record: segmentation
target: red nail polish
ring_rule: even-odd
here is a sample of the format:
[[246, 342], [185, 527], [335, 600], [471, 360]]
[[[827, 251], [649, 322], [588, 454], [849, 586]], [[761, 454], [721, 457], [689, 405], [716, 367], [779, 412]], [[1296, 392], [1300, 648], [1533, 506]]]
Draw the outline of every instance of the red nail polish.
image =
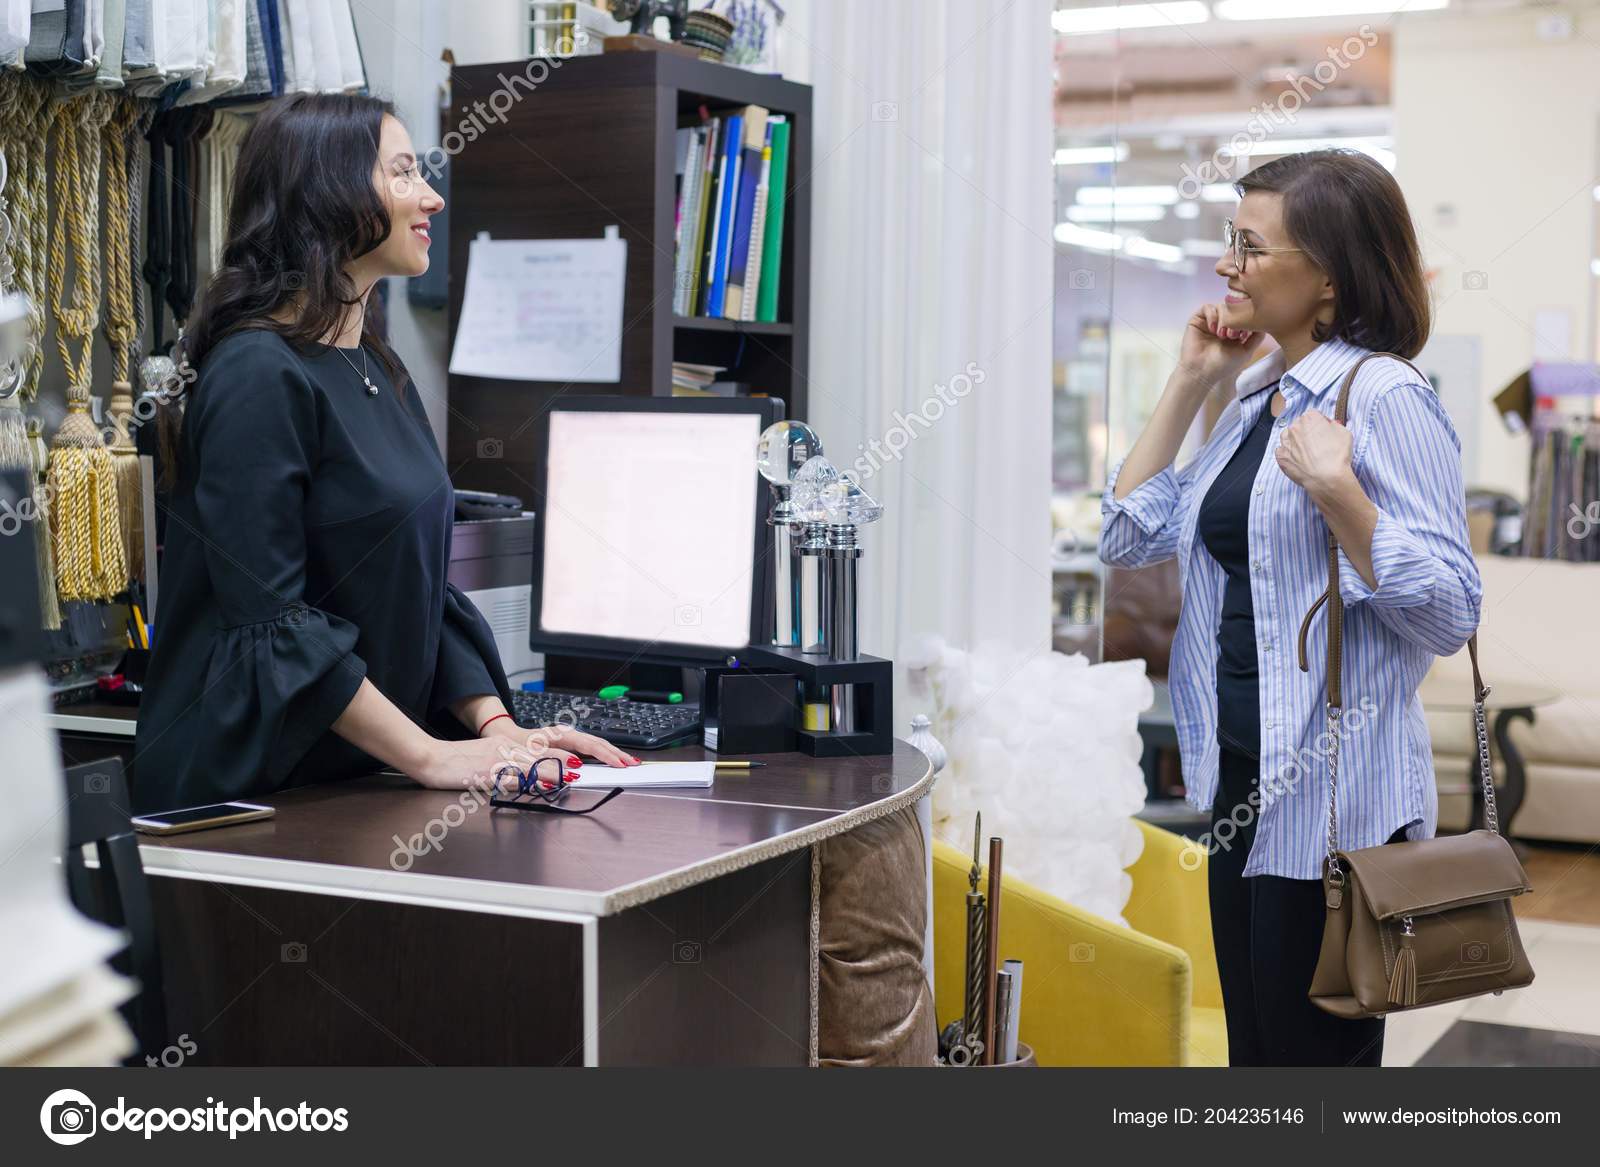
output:
[[565, 781], [569, 783], [576, 781], [580, 776], [578, 772], [570, 771], [565, 774]]
[[572, 766], [581, 766], [582, 762], [581, 759], [575, 756], [569, 756], [567, 760], [568, 764]]

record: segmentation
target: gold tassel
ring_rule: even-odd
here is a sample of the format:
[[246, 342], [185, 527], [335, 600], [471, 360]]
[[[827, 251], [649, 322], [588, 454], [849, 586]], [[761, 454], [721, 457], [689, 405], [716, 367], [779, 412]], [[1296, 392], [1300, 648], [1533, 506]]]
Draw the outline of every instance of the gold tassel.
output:
[[53, 524], [58, 593], [61, 600], [109, 601], [128, 587], [128, 574], [121, 541], [115, 468], [112, 455], [89, 414], [87, 388], [77, 385], [68, 388], [68, 413], [53, 439], [48, 473], [49, 493], [54, 509]]
[[1388, 1002], [1404, 1007], [1414, 1006], [1416, 1002], [1417, 984], [1413, 938], [1408, 917], [1406, 930], [1402, 933], [1400, 949], [1397, 955], [1388, 991]]
[[128, 425], [133, 411], [131, 387], [126, 380], [114, 381], [107, 411], [115, 436], [109, 447], [112, 454], [119, 508], [119, 534], [129, 575], [132, 579], [142, 579], [144, 559], [141, 462]]
[[49, 460], [49, 451], [43, 439], [41, 422], [35, 417], [27, 420], [28, 441], [36, 515], [35, 524], [35, 541], [42, 628], [49, 630], [59, 629], [62, 623], [55, 573], [51, 513], [48, 489], [44, 484]]
[[[55, 564], [60, 601], [110, 601], [128, 587], [127, 563], [122, 544], [114, 460], [89, 412], [92, 340], [102, 291], [98, 208], [102, 151], [101, 131], [114, 110], [115, 98], [93, 92], [61, 102], [53, 111], [57, 190], [49, 243], [47, 272], [60, 355], [68, 377], [68, 411], [53, 440], [47, 479], [53, 514]], [[69, 244], [73, 279], [69, 292], [67, 280]]]
[[24, 468], [29, 465], [30, 453], [27, 443], [27, 432], [18, 397], [14, 395], [0, 399], [0, 468]]

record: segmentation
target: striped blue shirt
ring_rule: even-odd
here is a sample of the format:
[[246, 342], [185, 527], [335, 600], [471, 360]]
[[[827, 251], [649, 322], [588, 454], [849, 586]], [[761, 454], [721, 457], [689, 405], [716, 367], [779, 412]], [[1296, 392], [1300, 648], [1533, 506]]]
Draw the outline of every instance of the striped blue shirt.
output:
[[[1182, 601], [1168, 680], [1189, 801], [1197, 810], [1210, 810], [1218, 784], [1216, 661], [1225, 574], [1197, 534], [1197, 509], [1214, 481], [1279, 388], [1287, 405], [1274, 426], [1250, 497], [1248, 542], [1256, 633], [1261, 737], [1260, 816], [1244, 874], [1318, 879], [1325, 850], [1329, 767], [1326, 713], [1326, 606], [1319, 610], [1308, 632], [1306, 672], [1298, 667], [1298, 634], [1304, 614], [1327, 587], [1327, 526], [1307, 492], [1285, 475], [1274, 455], [1283, 430], [1310, 408], [1332, 418], [1342, 378], [1366, 350], [1330, 339], [1285, 371], [1281, 350], [1245, 370], [1206, 444], [1180, 471], [1169, 466], [1119, 500], [1112, 497], [1122, 461], [1113, 466], [1102, 500], [1101, 559], [1130, 568], [1178, 557]], [[1339, 843], [1342, 850], [1380, 845], [1402, 826], [1411, 840], [1433, 836], [1438, 811], [1431, 743], [1417, 690], [1435, 657], [1456, 653], [1477, 629], [1483, 585], [1469, 544], [1459, 438], [1435, 391], [1402, 361], [1378, 357], [1362, 366], [1351, 388], [1348, 411], [1354, 474], [1379, 513], [1371, 545], [1377, 589], [1370, 589], [1340, 549], [1340, 588], [1345, 607], [1343, 731], [1339, 739]]]

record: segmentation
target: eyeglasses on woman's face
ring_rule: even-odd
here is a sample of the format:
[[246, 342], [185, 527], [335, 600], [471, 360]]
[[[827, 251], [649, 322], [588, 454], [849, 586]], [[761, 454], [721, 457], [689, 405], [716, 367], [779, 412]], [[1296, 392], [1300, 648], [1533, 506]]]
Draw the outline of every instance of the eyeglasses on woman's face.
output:
[[1225, 247], [1231, 253], [1236, 271], [1242, 275], [1246, 272], [1247, 256], [1254, 255], [1285, 252], [1300, 252], [1304, 249], [1291, 247], [1263, 247], [1247, 243], [1242, 233], [1236, 229], [1232, 219], [1225, 220], [1223, 234]]

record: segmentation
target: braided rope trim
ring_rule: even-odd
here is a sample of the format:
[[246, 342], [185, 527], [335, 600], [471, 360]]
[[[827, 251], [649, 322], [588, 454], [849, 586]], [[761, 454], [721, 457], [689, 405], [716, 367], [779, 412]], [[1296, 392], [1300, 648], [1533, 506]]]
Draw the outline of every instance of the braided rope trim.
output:
[[[92, 340], [98, 323], [102, 286], [102, 271], [99, 252], [99, 200], [102, 148], [101, 131], [112, 110], [112, 99], [97, 92], [58, 103], [53, 113], [56, 155], [64, 163], [56, 168], [57, 202], [48, 255], [50, 300], [55, 312], [58, 349], [68, 378], [70, 402], [73, 389], [87, 393], [92, 373]], [[66, 287], [69, 240], [73, 252], [73, 279], [69, 301]], [[77, 342], [80, 351], [75, 361], [71, 349], [72, 342]]]
[[130, 371], [138, 369], [143, 353], [143, 343], [148, 321], [148, 288], [141, 274], [144, 257], [144, 233], [141, 229], [143, 221], [144, 178], [148, 168], [149, 144], [145, 136], [154, 117], [154, 103], [140, 101], [138, 113], [130, 130], [130, 140], [126, 155], [129, 196], [130, 269], [134, 274], [134, 334], [128, 357]]
[[809, 925], [809, 1037], [808, 1056], [810, 1068], [817, 1068], [820, 1063], [820, 922], [821, 864], [820, 848], [814, 845], [811, 850], [810, 908]]
[[611, 915], [738, 870], [811, 846], [893, 813], [919, 800], [931, 790], [935, 777], [930, 762], [927, 771], [918, 781], [904, 790], [862, 807], [840, 812], [829, 819], [754, 843], [708, 860], [695, 863], [616, 889], [604, 897], [600, 915]]
[[44, 89], [41, 85], [36, 93], [38, 101], [32, 120], [33, 133], [29, 146], [28, 179], [26, 192], [31, 237], [29, 246], [34, 335], [27, 383], [23, 394], [27, 400], [36, 400], [42, 379], [46, 355], [45, 343], [48, 300], [48, 261], [50, 213], [49, 176], [47, 163], [49, 126], [52, 115]]
[[119, 382], [129, 381], [129, 361], [137, 321], [132, 289], [136, 278], [131, 267], [131, 242], [129, 226], [131, 193], [126, 181], [128, 136], [138, 112], [131, 101], [116, 101], [113, 115], [104, 125], [102, 148], [108, 180], [105, 191], [105, 312], [102, 330], [111, 353], [113, 380]]
[[45, 159], [48, 135], [53, 113], [49, 105], [48, 86], [28, 74], [0, 74], [0, 132], [9, 131], [6, 147], [11, 177], [7, 190], [15, 229], [12, 244], [16, 286], [29, 300], [29, 342], [21, 363], [23, 377], [18, 395], [24, 403], [35, 401], [43, 369], [47, 297], [46, 259], [48, 236], [48, 195]]

